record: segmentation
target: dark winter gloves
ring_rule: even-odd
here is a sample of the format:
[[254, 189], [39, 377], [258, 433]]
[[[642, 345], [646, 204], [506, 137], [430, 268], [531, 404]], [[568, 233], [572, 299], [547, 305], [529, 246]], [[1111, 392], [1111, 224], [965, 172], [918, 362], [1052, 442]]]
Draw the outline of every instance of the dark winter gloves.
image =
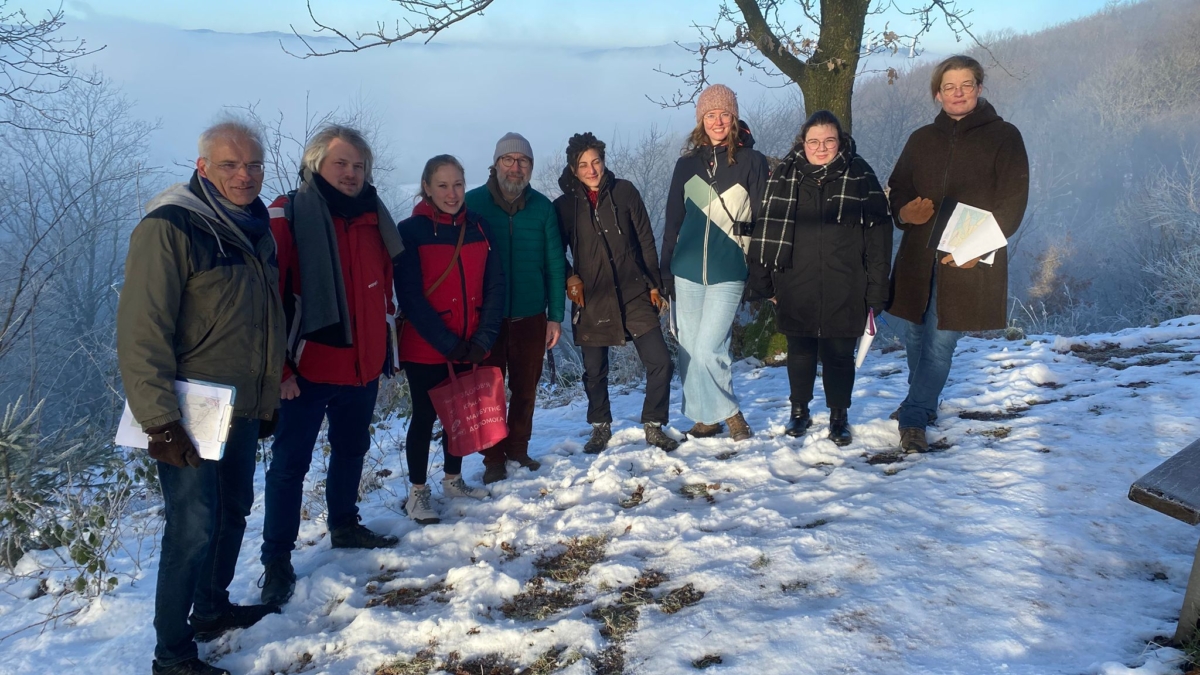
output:
[[571, 276], [567, 281], [567, 297], [581, 308], [584, 308], [584, 292], [582, 279], [577, 274]]
[[668, 300], [673, 301], [675, 300], [675, 291], [674, 276], [667, 274], [662, 274], [662, 293]]
[[460, 341], [452, 351], [447, 355], [447, 359], [452, 362], [468, 362], [477, 365], [481, 363], [487, 355], [487, 351], [470, 341]]
[[901, 208], [898, 214], [901, 222], [905, 224], [920, 225], [924, 224], [933, 216], [934, 212], [933, 204], [931, 200], [919, 197], [916, 197]]
[[151, 458], [171, 465], [181, 469], [187, 466], [198, 468], [201, 464], [201, 458], [186, 431], [180, 421], [176, 420], [166, 424], [146, 429], [149, 438], [148, 451]]

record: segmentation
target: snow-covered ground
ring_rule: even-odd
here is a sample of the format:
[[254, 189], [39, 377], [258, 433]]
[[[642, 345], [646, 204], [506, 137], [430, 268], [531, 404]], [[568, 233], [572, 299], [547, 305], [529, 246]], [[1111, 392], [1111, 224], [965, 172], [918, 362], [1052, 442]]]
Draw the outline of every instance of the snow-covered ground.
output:
[[[236, 673], [374, 673], [380, 666], [417, 659], [427, 666], [382, 672], [428, 672], [455, 660], [463, 672], [479, 672], [485, 656], [521, 671], [554, 649], [565, 667], [555, 672], [545, 657], [529, 672], [582, 675], [622, 650], [627, 673], [757, 673], [988, 673], [1179, 673], [1180, 652], [1146, 645], [1173, 632], [1197, 538], [1194, 529], [1127, 500], [1129, 484], [1199, 435], [1200, 316], [1154, 327], [1072, 339], [1037, 337], [1022, 342], [962, 339], [936, 427], [929, 431], [941, 452], [873, 464], [868, 457], [893, 450], [899, 434], [888, 416], [905, 394], [904, 351], [872, 354], [860, 372], [851, 416], [856, 442], [840, 449], [824, 438], [827, 415], [818, 391], [815, 427], [800, 441], [781, 435], [788, 407], [786, 370], [737, 364], [735, 385], [756, 438], [736, 445], [725, 439], [691, 440], [670, 456], [645, 446], [637, 419], [641, 392], [613, 397], [616, 433], [612, 447], [597, 457], [582, 454], [585, 403], [537, 412], [532, 454], [544, 462], [541, 471], [513, 470], [486, 501], [442, 500], [443, 524], [422, 528], [397, 512], [405, 481], [398, 453], [389, 454], [390, 477], [362, 503], [365, 525], [403, 537], [394, 551], [332, 551], [321, 519], [304, 522], [294, 563], [301, 578], [294, 598], [281, 613], [201, 648], [201, 655]], [[150, 670], [155, 559], [148, 560], [140, 577], [65, 620], [25, 629], [73, 606], [74, 596], [24, 599], [19, 584], [0, 597], [0, 672], [120, 674]], [[601, 558], [575, 582], [533, 580], [543, 562], [575, 538], [606, 537]], [[239, 573], [231, 589], [235, 601], [256, 602], [262, 509], [260, 494], [247, 532]], [[501, 608], [527, 605], [529, 596], [513, 597], [538, 586], [572, 605], [538, 620], [509, 619]], [[638, 621], [618, 643], [600, 632], [604, 607], [607, 615]], [[654, 588], [630, 590], [645, 572], [661, 573]], [[478, 484], [483, 467], [475, 457], [467, 462], [467, 477]], [[423, 597], [388, 591], [445, 585]], [[400, 425], [376, 434], [383, 444], [403, 436]], [[384, 600], [406, 597], [416, 601], [391, 607]], [[626, 506], [640, 487], [641, 504]]]

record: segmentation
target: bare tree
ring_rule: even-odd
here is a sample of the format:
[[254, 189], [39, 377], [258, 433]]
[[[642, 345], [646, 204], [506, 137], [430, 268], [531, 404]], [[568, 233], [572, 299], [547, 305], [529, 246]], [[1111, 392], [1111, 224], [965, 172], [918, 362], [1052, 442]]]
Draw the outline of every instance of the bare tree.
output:
[[634, 142], [618, 137], [606, 151], [606, 164], [618, 177], [631, 181], [638, 189], [651, 219], [656, 244], [661, 245], [663, 233], [666, 203], [675, 162], [679, 158], [681, 140], [668, 134], [657, 125], [653, 125]]
[[[750, 71], [775, 79], [779, 74], [800, 88], [808, 110], [828, 109], [838, 116], [847, 130], [852, 128], [852, 96], [860, 58], [870, 54], [905, 50], [915, 56], [919, 41], [940, 19], [958, 36], [965, 36], [981, 47], [967, 20], [972, 11], [959, 9], [955, 0], [922, 0], [905, 5], [894, 0], [734, 0], [732, 5], [726, 0], [720, 4], [716, 20], [707, 25], [693, 24], [699, 34], [699, 44], [694, 47], [679, 45], [697, 57], [697, 67], [683, 72], [666, 74], [682, 79], [685, 87], [671, 98], [658, 101], [665, 106], [680, 106], [690, 103], [709, 84], [709, 70], [722, 53], [732, 56], [739, 72]], [[888, 28], [878, 32], [865, 27], [869, 16], [890, 14], [908, 21], [913, 31], [904, 35]], [[888, 68], [889, 78], [897, 72]]]
[[[74, 83], [96, 84], [95, 76], [82, 76], [74, 68], [74, 62], [104, 48], [90, 49], [83, 40], [62, 38], [59, 34], [64, 25], [64, 13], [61, 6], [40, 19], [30, 19], [24, 10], [8, 8], [8, 0], [0, 0], [0, 101], [7, 104], [0, 116], [0, 125], [15, 126], [28, 129], [55, 128], [68, 120], [69, 111], [59, 106], [51, 95], [61, 92]], [[35, 116], [18, 116], [21, 111], [33, 111]], [[80, 129], [67, 127], [73, 132]]]

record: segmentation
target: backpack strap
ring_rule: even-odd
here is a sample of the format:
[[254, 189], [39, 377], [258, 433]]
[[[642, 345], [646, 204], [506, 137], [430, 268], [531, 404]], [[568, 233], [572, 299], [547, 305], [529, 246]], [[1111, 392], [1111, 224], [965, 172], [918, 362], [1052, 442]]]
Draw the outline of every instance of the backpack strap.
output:
[[443, 283], [450, 273], [459, 259], [465, 236], [468, 224], [465, 220], [460, 228], [460, 233], [450, 262], [446, 269], [434, 283], [430, 287], [425, 294], [427, 298]]

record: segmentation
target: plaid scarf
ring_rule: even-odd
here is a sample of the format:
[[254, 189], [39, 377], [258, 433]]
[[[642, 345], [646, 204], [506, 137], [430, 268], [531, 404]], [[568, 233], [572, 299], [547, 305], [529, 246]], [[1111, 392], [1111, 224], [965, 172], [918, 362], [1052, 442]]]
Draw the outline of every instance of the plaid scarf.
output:
[[836, 191], [821, 207], [823, 213], [832, 215], [838, 224], [872, 227], [884, 218], [890, 218], [890, 206], [877, 178], [868, 163], [857, 155], [853, 138], [843, 134], [840, 152], [834, 159], [822, 166], [813, 165], [806, 160], [802, 145], [797, 145], [781, 162], [771, 174], [765, 192], [761, 217], [750, 244], [750, 260], [773, 270], [783, 270], [791, 267], [797, 207], [800, 185], [805, 180], [813, 181], [819, 186], [834, 182]]

